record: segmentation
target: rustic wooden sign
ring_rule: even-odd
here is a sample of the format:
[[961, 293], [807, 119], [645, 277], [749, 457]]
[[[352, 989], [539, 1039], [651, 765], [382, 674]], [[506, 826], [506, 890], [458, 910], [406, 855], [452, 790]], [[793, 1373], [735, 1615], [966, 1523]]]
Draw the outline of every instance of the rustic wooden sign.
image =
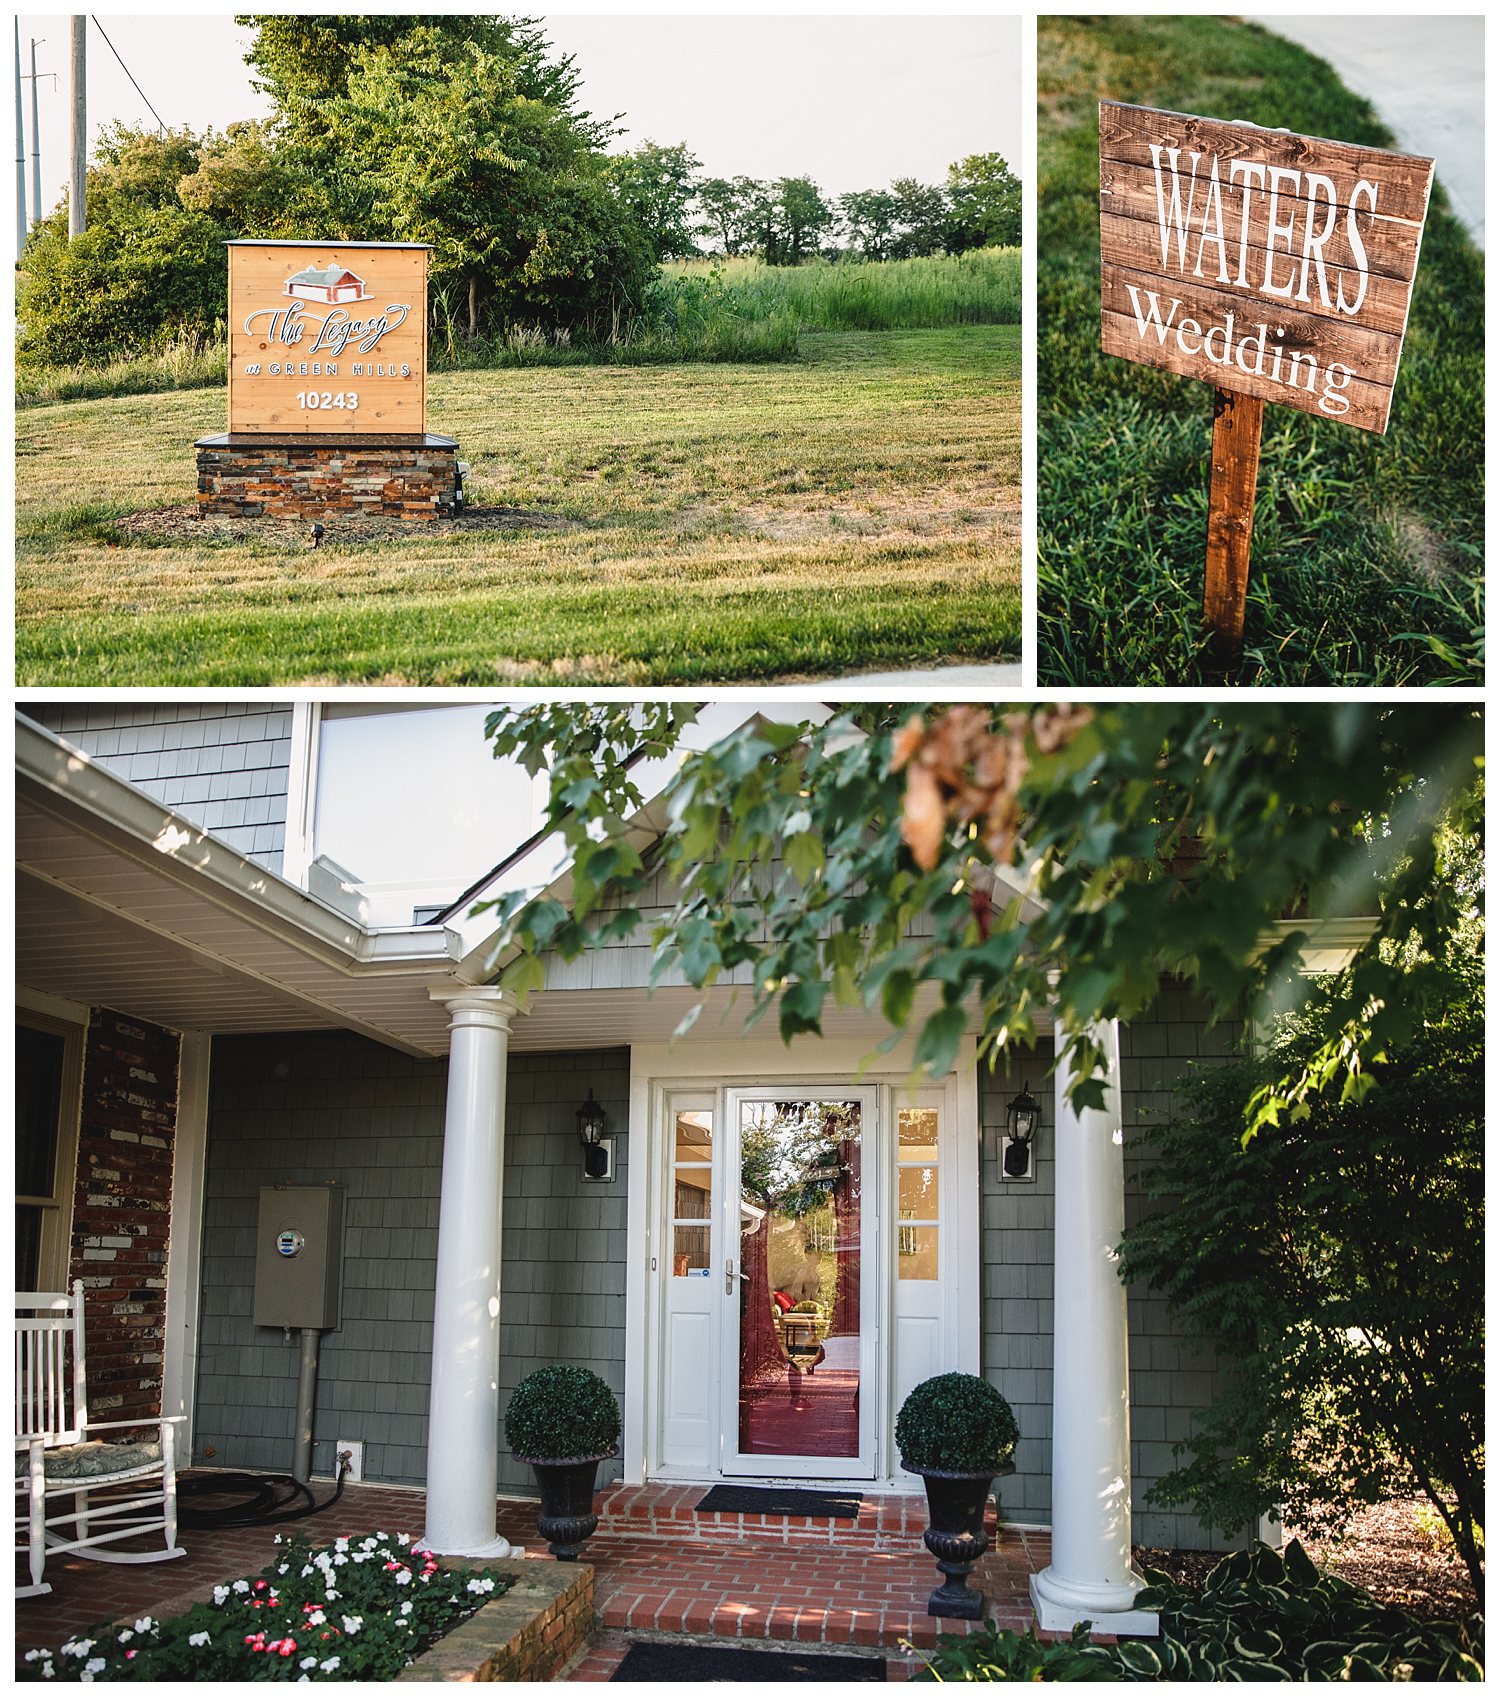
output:
[[1250, 535], [1263, 403], [1268, 399], [1377, 433], [1386, 431], [1433, 174], [1433, 160], [1230, 122], [1105, 101], [1099, 107], [1102, 346], [1105, 352], [1211, 383], [1216, 389], [1205, 619], [1232, 651], [1242, 639]]
[[346, 242], [231, 241], [229, 251], [229, 433], [265, 435], [421, 435], [425, 430], [427, 248], [423, 246]]

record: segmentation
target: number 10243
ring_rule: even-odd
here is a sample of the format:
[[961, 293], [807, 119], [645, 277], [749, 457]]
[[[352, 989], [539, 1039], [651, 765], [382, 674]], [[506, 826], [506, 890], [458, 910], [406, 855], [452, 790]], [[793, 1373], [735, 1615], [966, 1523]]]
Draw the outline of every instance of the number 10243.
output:
[[331, 409], [352, 411], [358, 409], [359, 397], [357, 392], [302, 391], [297, 393], [297, 404], [307, 410], [324, 410]]

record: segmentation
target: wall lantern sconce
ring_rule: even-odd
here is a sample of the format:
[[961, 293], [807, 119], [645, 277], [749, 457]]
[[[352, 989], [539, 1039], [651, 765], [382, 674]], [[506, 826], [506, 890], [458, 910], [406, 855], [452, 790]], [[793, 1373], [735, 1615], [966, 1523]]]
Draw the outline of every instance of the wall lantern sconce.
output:
[[1007, 1130], [1001, 1137], [1001, 1165], [1002, 1179], [1007, 1182], [1035, 1180], [1035, 1164], [1032, 1144], [1041, 1123], [1041, 1106], [1029, 1091], [1029, 1086], [1023, 1082], [1022, 1091], [1007, 1105]]
[[608, 1121], [604, 1108], [596, 1101], [590, 1087], [587, 1101], [577, 1111], [578, 1135], [584, 1151], [583, 1176], [586, 1181], [597, 1182], [614, 1180], [614, 1139], [605, 1135]]

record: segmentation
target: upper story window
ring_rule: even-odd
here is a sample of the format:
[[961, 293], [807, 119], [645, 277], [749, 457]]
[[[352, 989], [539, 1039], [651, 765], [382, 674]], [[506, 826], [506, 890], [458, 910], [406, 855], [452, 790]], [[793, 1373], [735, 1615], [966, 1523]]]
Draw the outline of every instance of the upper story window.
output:
[[366, 923], [376, 926], [410, 925], [416, 910], [447, 905], [536, 831], [541, 823], [546, 781], [534, 781], [515, 762], [495, 760], [482, 729], [493, 703], [404, 707], [324, 704], [319, 715], [309, 858], [321, 857], [344, 869], [367, 901]]

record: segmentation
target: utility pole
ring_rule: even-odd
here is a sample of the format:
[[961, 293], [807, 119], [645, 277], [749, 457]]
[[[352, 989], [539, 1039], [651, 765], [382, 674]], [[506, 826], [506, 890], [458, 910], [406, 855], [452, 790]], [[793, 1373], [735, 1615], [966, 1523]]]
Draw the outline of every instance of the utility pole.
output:
[[30, 43], [31, 119], [32, 202], [31, 211], [31, 223], [35, 224], [41, 221], [38, 74], [36, 64], [36, 47], [44, 42], [46, 38], [32, 38]]
[[21, 254], [26, 237], [24, 131], [19, 26], [18, 15], [15, 19], [15, 82], [17, 169], [17, 259]]
[[71, 88], [72, 96], [71, 167], [69, 201], [69, 239], [84, 233], [86, 225], [86, 172], [88, 148], [86, 111], [86, 32], [87, 20], [85, 16], [71, 16]]

